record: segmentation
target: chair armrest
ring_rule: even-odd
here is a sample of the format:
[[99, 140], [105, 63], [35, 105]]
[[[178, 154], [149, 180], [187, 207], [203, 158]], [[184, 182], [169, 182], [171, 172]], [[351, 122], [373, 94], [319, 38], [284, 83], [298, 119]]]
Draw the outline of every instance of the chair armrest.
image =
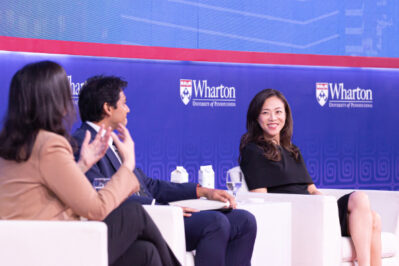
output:
[[40, 221], [4, 220], [0, 222], [0, 265], [17, 266], [23, 265], [38, 266], [51, 266], [55, 265], [60, 266], [74, 265], [79, 266], [108, 266], [107, 233], [107, 226], [102, 222], [88, 221], [90, 222], [74, 221]]
[[252, 265], [265, 265], [265, 261], [267, 265], [289, 266], [294, 264], [291, 263], [291, 220], [291, 203], [285, 202], [264, 202], [260, 203], [244, 202], [238, 202], [237, 208], [246, 210], [250, 212], [255, 216], [257, 224], [257, 234], [254, 246], [251, 262]]
[[150, 205], [143, 205], [143, 206], [155, 223], [160, 231], [162, 235], [177, 258], [182, 265], [185, 265], [186, 251], [185, 236], [183, 214], [182, 209], [179, 207], [170, 206]]
[[266, 202], [290, 202], [292, 207], [292, 218], [291, 261], [298, 265], [317, 266], [328, 265], [335, 266], [340, 264], [341, 260], [341, 238], [337, 204], [335, 198], [330, 196], [318, 196], [286, 194], [258, 193], [241, 192], [237, 196], [237, 201], [250, 201], [255, 198], [262, 198]]

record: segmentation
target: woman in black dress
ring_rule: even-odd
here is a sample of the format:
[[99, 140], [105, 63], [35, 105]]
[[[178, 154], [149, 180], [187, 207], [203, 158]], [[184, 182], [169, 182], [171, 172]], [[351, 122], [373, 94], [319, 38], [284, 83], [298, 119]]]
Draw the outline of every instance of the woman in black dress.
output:
[[[258, 93], [250, 103], [247, 115], [247, 132], [242, 136], [240, 146], [240, 165], [250, 192], [271, 193], [320, 194], [308, 173], [303, 159], [299, 150], [291, 141], [293, 130], [293, 123], [290, 108], [286, 99], [278, 90], [266, 89]], [[346, 236], [351, 236], [356, 252], [359, 266], [368, 265], [374, 266], [381, 265], [381, 222], [378, 214], [371, 210], [367, 195], [363, 192], [358, 191], [343, 196], [338, 201], [339, 215], [341, 227], [341, 235]]]

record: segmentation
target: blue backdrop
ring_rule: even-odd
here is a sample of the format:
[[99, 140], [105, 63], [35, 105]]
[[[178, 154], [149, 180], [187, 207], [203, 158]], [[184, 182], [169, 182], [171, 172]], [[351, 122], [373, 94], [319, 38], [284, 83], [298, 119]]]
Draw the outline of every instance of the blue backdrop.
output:
[[126, 94], [131, 111], [128, 117], [128, 126], [136, 143], [137, 165], [154, 178], [169, 179], [171, 171], [178, 165], [182, 165], [188, 170], [190, 181], [196, 182], [199, 165], [212, 164], [217, 178], [216, 187], [224, 188], [226, 170], [237, 165], [238, 147], [241, 135], [245, 132], [246, 110], [251, 99], [260, 89], [271, 88], [281, 90], [286, 96], [292, 108], [294, 121], [294, 143], [301, 149], [311, 175], [320, 187], [370, 188], [399, 190], [399, 152], [397, 104], [399, 100], [399, 70], [387, 69], [320, 67], [309, 67], [182, 62], [83, 57], [0, 52], [0, 78], [1, 82], [0, 115], [3, 116], [7, 105], [8, 88], [12, 75], [26, 63], [46, 59], [54, 60], [64, 66], [71, 81], [71, 87], [76, 101], [81, 84], [90, 76], [100, 74], [121, 76], [129, 82]]

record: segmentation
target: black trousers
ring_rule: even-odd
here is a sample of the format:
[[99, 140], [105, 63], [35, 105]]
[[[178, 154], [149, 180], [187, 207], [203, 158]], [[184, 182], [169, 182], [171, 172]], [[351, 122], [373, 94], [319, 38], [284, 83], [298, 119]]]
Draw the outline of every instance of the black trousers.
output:
[[107, 225], [108, 229], [108, 249], [109, 265], [116, 266], [147, 265], [152, 265], [157, 266], [168, 265], [172, 266], [180, 264], [166, 243], [158, 229], [150, 217], [139, 203], [133, 201], [127, 200], [107, 216], [104, 221]]

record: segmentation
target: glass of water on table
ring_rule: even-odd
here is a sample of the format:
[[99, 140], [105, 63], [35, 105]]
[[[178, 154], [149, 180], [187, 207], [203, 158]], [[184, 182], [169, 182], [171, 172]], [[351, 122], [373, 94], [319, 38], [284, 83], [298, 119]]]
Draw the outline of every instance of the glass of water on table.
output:
[[226, 186], [229, 191], [232, 191], [234, 197], [236, 197], [237, 192], [241, 186], [242, 185], [242, 181], [243, 175], [241, 171], [229, 171], [227, 172], [226, 181]]

